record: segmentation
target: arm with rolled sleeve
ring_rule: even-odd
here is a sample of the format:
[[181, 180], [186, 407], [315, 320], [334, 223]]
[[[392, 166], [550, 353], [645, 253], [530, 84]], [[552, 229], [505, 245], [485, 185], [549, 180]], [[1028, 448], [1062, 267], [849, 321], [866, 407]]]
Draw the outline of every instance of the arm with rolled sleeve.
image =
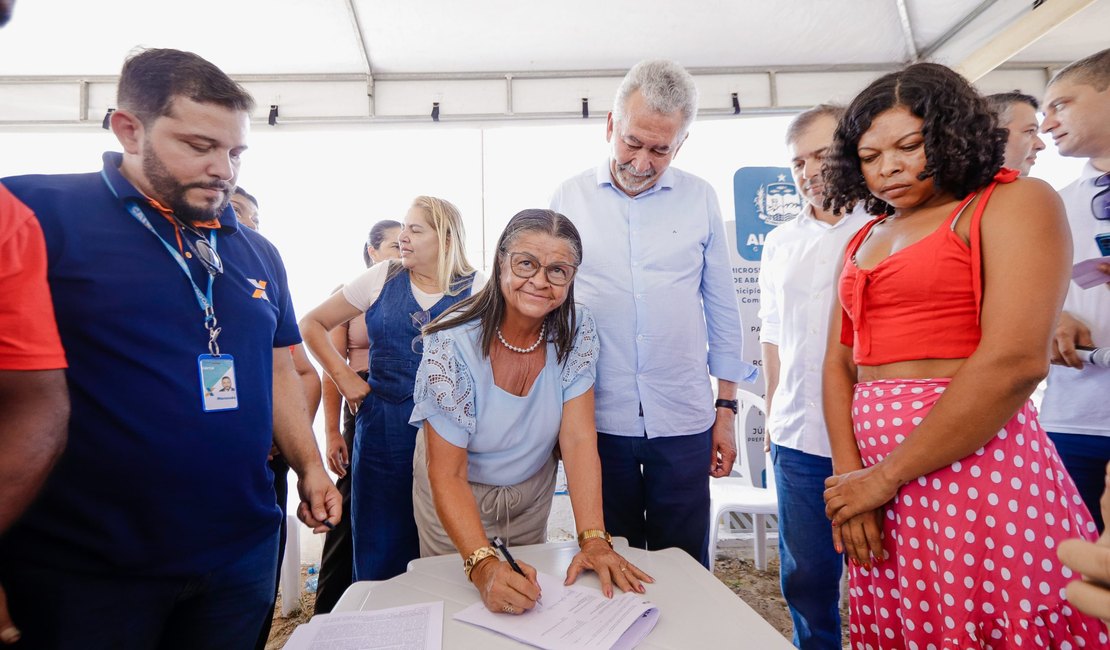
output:
[[[702, 279], [700, 288], [707, 326], [709, 373], [718, 379], [718, 399], [735, 400], [737, 381], [754, 381], [757, 369], [743, 361], [742, 329], [724, 228], [715, 193], [710, 189], [706, 190], [706, 211], [709, 222], [709, 236], [703, 255]], [[713, 478], [729, 475], [737, 455], [735, 440], [735, 415], [729, 408], [715, 408], [715, 419], [712, 431], [712, 449], [709, 473]]]
[[700, 290], [705, 312], [709, 350], [708, 357], [709, 372], [712, 376], [729, 383], [754, 381], [757, 369], [743, 361], [743, 335], [726, 235], [715, 193], [709, 188], [706, 193], [706, 215], [709, 222], [709, 236], [703, 255], [703, 264]]

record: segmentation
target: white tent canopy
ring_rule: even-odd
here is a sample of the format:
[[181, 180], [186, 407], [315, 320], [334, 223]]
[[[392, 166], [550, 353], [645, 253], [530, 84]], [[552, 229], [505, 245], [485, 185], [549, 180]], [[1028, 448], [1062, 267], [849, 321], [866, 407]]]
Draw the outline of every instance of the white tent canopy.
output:
[[604, 116], [623, 71], [641, 58], [674, 58], [695, 72], [701, 95], [701, 117], [734, 115], [733, 93], [744, 115], [792, 112], [821, 101], [848, 99], [875, 76], [915, 60], [932, 60], [958, 68], [988, 92], [1020, 88], [1038, 96], [1053, 69], [1109, 46], [1110, 0], [846, 0], [641, 2], [569, 0], [552, 4], [501, 0], [424, 0], [413, 2], [374, 0], [197, 0], [185, 4], [160, 0], [116, 0], [106, 3], [77, 0], [19, 0], [12, 23], [0, 33], [0, 127], [99, 125], [107, 109], [114, 106], [116, 76], [126, 53], [139, 46], [172, 47], [198, 52], [244, 83], [260, 103], [255, 119], [265, 122], [272, 104], [279, 106], [280, 123], [364, 124], [429, 121], [434, 102], [439, 104], [441, 121], [504, 121], [547, 118], [581, 119], [585, 99], [591, 117]]

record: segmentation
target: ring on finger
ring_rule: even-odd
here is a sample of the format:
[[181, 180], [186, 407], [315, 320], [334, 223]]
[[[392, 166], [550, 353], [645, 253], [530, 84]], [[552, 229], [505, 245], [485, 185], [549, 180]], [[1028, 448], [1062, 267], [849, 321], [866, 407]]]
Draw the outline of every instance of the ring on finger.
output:
[[515, 608], [511, 605], [507, 604], [502, 607], [502, 611], [509, 614], [514, 614], [515, 612]]
[[619, 568], [622, 573], [627, 571], [628, 569], [627, 565], [623, 565]]

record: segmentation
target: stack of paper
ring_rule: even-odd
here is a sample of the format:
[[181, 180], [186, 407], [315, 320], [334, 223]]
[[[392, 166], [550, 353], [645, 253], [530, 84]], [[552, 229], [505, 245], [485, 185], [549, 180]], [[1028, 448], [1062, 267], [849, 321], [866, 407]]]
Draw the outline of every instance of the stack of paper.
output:
[[443, 601], [380, 610], [350, 613], [332, 613], [313, 617], [309, 623], [298, 627], [285, 646], [285, 650], [440, 650], [442, 645]]
[[490, 612], [481, 601], [457, 613], [454, 619], [483, 627], [530, 645], [549, 650], [627, 650], [633, 648], [651, 632], [659, 617], [659, 610], [641, 595], [631, 592], [616, 595], [611, 599], [606, 598], [599, 590], [580, 586], [564, 587], [560, 579], [540, 572], [538, 576], [543, 600], [533, 609], [521, 615], [510, 615]]

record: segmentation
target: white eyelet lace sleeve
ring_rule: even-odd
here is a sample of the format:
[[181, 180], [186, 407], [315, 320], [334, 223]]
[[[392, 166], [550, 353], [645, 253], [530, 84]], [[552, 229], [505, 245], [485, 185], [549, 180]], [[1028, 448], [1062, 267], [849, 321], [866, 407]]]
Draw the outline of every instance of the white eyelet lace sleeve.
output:
[[577, 305], [578, 328], [572, 349], [566, 362], [564, 363], [561, 376], [564, 402], [580, 395], [593, 386], [596, 376], [596, 366], [599, 354], [599, 340], [595, 322], [591, 311], [585, 306]]
[[433, 333], [424, 338], [424, 352], [418, 370], [414, 387], [414, 408], [410, 424], [418, 425], [422, 420], [431, 420], [437, 432], [445, 439], [455, 445], [465, 447], [469, 438], [476, 431], [476, 417], [473, 380], [467, 365], [455, 348], [454, 333], [450, 330]]

